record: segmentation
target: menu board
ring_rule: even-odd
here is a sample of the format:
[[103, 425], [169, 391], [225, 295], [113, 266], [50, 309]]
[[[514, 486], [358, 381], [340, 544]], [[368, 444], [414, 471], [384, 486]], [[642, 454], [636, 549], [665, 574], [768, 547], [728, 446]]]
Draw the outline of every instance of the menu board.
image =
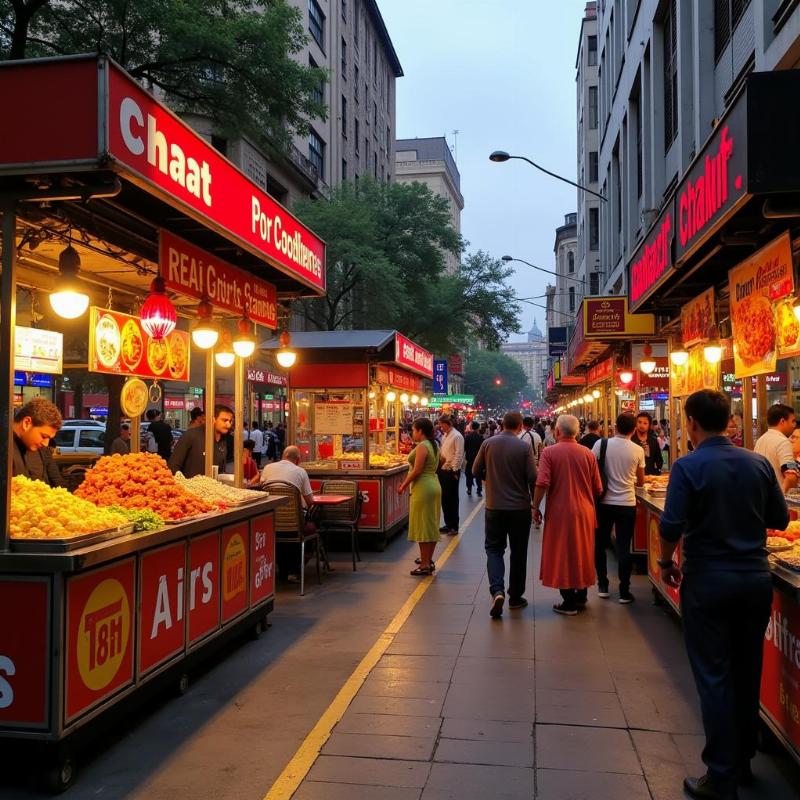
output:
[[138, 317], [92, 306], [90, 310], [89, 350], [89, 371], [112, 374], [188, 382], [190, 371], [190, 337], [187, 332], [175, 330], [167, 337], [158, 341], [151, 339], [142, 327]]
[[353, 432], [353, 403], [348, 401], [340, 402], [314, 402], [314, 427], [313, 431], [315, 435], [346, 435], [351, 436]]
[[794, 276], [790, 234], [786, 232], [755, 253], [748, 259], [729, 271], [729, 286], [736, 378], [775, 372], [777, 358], [800, 353], [800, 324], [793, 313]]
[[63, 370], [63, 336], [60, 332], [17, 326], [15, 330], [15, 369], [24, 372], [32, 372], [54, 374], [61, 374]]
[[673, 397], [684, 397], [703, 389], [717, 389], [719, 385], [719, 363], [712, 364], [707, 362], [704, 357], [704, 348], [702, 344], [689, 349], [689, 358], [686, 364], [680, 366], [672, 365], [670, 371], [670, 392]]
[[715, 304], [714, 289], [713, 286], [685, 305], [681, 311], [681, 329], [683, 345], [688, 347], [707, 340], [710, 335], [711, 328], [715, 323]]

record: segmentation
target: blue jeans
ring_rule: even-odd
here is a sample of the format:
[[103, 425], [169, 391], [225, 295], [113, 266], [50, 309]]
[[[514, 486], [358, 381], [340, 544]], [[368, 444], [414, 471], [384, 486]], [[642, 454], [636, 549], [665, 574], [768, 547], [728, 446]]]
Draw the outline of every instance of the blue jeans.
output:
[[504, 555], [507, 542], [510, 550], [510, 561], [508, 595], [512, 601], [523, 596], [526, 582], [528, 544], [532, 519], [531, 510], [486, 510], [485, 512], [485, 549], [487, 556], [487, 572], [492, 596], [505, 591], [505, 572]]

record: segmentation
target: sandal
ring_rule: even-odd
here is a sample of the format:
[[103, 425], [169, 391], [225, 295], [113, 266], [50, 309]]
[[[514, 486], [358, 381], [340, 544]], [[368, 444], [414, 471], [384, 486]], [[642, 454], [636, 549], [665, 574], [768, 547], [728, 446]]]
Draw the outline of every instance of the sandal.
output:
[[409, 572], [411, 576], [430, 576], [433, 571], [431, 568], [425, 568], [421, 566]]
[[[430, 563], [431, 571], [435, 571], [436, 567], [435, 563], [432, 560]], [[420, 558], [416, 558], [414, 562], [415, 564], [419, 565], [421, 564], [421, 560]]]

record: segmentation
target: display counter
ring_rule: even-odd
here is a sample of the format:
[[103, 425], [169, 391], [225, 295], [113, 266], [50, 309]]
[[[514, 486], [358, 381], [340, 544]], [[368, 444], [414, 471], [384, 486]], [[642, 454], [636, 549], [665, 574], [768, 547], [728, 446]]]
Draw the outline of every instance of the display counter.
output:
[[248, 505], [144, 533], [127, 535], [66, 553], [0, 553], [0, 608], [24, 609], [24, 613], [4, 614], [0, 626], [0, 739], [6, 749], [14, 739], [57, 744], [56, 771], [66, 770], [79, 733], [86, 725], [95, 737], [100, 729], [89, 721], [113, 723], [131, 704], [140, 702], [143, 691], [171, 681], [185, 689], [187, 668], [231, 637], [249, 627], [260, 633], [273, 606], [275, 585], [275, 509], [285, 498], [265, 498]]
[[[800, 763], [800, 573], [789, 569], [770, 557], [774, 587], [772, 616], [765, 635], [763, 668], [760, 697], [761, 715], [765, 722], [796, 760]], [[648, 549], [648, 574], [653, 587], [654, 598], [659, 601], [665, 600], [680, 618], [681, 612], [680, 594], [678, 590], [663, 584], [657, 562], [660, 557], [660, 517], [664, 510], [664, 499], [651, 496], [642, 489], [637, 489], [638, 502], [646, 517]], [[790, 500], [790, 508], [795, 516], [800, 506]], [[673, 558], [680, 564], [680, 543]]]

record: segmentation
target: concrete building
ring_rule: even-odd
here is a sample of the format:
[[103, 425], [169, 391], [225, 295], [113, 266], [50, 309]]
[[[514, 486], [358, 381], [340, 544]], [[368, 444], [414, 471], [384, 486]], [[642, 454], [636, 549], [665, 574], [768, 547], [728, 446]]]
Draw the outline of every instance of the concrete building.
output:
[[[577, 115], [577, 182], [595, 192], [600, 192], [599, 176], [598, 51], [597, 22], [597, 3], [592, 0], [586, 4], [581, 26], [576, 63]], [[576, 275], [586, 282], [575, 286], [579, 292], [578, 305], [584, 294], [599, 295], [601, 286], [600, 255], [600, 208], [602, 201], [590, 193], [579, 189], [577, 212], [578, 237]]]
[[602, 292], [618, 294], [627, 291], [625, 267], [650, 226], [656, 220], [674, 188], [713, 131], [716, 123], [734, 100], [745, 76], [750, 72], [800, 67], [800, 5], [779, 0], [680, 0], [599, 0], [596, 19], [599, 54], [598, 79], [599, 182], [607, 203], [600, 203], [600, 260]]
[[565, 223], [556, 229], [554, 249], [556, 280], [553, 302], [553, 325], [560, 326], [571, 324], [584, 292], [584, 283], [577, 270], [578, 261], [577, 257], [578, 249], [577, 214], [573, 212], [565, 215]]
[[535, 319], [533, 325], [527, 336], [527, 342], [509, 342], [501, 344], [501, 352], [515, 360], [522, 368], [534, 393], [533, 400], [538, 401], [544, 397], [544, 383], [549, 368], [548, 359], [548, 347], [545, 335], [539, 329]]
[[[461, 212], [464, 207], [464, 200], [460, 186], [460, 174], [445, 137], [402, 139], [395, 142], [395, 178], [398, 182], [407, 183], [418, 182], [426, 184], [434, 193], [446, 199], [449, 205], [452, 225], [457, 232], [461, 232]], [[446, 270], [453, 275], [458, 270], [459, 262], [458, 257], [451, 253], [446, 253]]]

